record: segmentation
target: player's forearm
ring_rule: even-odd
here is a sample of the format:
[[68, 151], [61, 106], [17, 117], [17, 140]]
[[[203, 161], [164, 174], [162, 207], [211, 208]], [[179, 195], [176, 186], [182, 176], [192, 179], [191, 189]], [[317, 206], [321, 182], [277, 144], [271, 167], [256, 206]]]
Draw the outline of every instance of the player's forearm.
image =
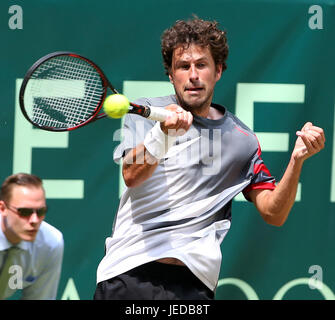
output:
[[194, 118], [191, 113], [187, 112], [178, 105], [173, 104], [166, 107], [167, 110], [173, 111], [164, 122], [161, 123], [157, 122], [146, 135], [143, 142], [127, 153], [124, 159], [123, 170], [123, 175], [125, 183], [128, 187], [136, 187], [140, 185], [149, 178], [150, 178], [157, 167], [159, 159], [162, 159], [176, 140], [178, 135], [183, 135], [190, 127]]
[[284, 224], [290, 212], [295, 201], [297, 189], [302, 168], [303, 163], [304, 162], [300, 160], [296, 160], [292, 157], [282, 178], [274, 191], [268, 193], [267, 196], [266, 207], [264, 211], [265, 215], [263, 215], [266, 221], [274, 225], [280, 226]]
[[135, 187], [140, 185], [146, 180], [151, 177], [156, 168], [158, 164], [158, 160], [154, 157], [148, 152], [143, 144], [140, 144], [128, 152], [123, 161], [123, 168], [122, 170], [125, 183], [128, 187]]

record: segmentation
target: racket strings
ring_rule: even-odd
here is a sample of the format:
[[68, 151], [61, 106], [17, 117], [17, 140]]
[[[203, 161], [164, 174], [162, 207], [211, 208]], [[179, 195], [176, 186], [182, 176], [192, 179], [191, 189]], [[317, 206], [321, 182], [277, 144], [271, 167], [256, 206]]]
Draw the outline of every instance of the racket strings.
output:
[[33, 73], [25, 91], [25, 100], [32, 99], [29, 101], [25, 101], [26, 111], [31, 120], [38, 125], [57, 128], [69, 128], [74, 127], [87, 120], [94, 114], [100, 104], [101, 98], [104, 94], [104, 87], [100, 75], [96, 69], [87, 61], [75, 56], [62, 55], [54, 57], [41, 64]]

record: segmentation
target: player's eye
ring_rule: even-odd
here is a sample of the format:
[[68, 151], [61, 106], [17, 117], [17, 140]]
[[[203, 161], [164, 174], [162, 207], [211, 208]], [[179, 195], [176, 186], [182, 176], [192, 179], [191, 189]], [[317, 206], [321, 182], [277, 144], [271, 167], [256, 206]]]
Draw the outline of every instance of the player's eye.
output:
[[189, 69], [189, 65], [187, 64], [183, 64], [179, 67], [184, 70], [188, 70]]
[[202, 62], [203, 63], [198, 63], [197, 66], [197, 68], [201, 69], [207, 66], [206, 65], [206, 64]]

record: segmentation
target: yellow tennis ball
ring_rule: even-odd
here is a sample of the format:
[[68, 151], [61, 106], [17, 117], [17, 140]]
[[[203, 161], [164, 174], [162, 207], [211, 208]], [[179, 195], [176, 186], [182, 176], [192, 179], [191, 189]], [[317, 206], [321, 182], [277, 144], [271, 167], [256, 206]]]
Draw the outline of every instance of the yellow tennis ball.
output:
[[120, 118], [126, 114], [128, 112], [130, 104], [129, 101], [124, 95], [120, 94], [114, 94], [109, 96], [105, 99], [105, 100], [103, 105], [104, 111], [107, 115], [108, 116], [112, 118]]

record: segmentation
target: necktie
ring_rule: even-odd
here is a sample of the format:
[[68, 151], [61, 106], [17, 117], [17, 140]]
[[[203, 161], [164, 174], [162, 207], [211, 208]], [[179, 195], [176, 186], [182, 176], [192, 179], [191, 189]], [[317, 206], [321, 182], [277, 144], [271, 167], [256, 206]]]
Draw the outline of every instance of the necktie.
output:
[[7, 289], [9, 280], [12, 275], [9, 271], [10, 268], [13, 264], [15, 254], [19, 249], [16, 247], [12, 247], [7, 250], [7, 253], [5, 260], [6, 259], [3, 265], [2, 270], [0, 270], [0, 299], [4, 299], [6, 290]]

